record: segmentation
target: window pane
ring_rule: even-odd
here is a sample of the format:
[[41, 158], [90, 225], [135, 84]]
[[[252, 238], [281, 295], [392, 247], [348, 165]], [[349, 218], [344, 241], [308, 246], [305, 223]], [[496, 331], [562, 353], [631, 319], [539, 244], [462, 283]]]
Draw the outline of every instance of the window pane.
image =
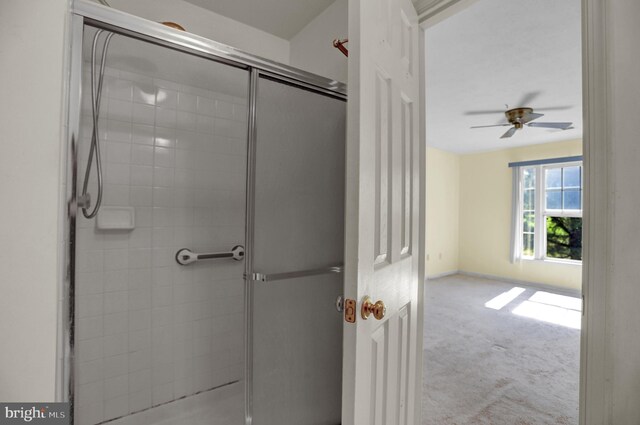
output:
[[566, 188], [568, 187], [577, 188], [581, 186], [581, 167], [577, 166], [571, 167], [563, 168], [563, 187]]
[[550, 169], [546, 169], [546, 176], [545, 180], [546, 184], [546, 188], [558, 188], [558, 189], [562, 187], [561, 168], [554, 168]]
[[529, 189], [524, 191], [524, 204], [523, 209], [526, 210], [534, 210], [535, 208], [535, 192], [533, 189]]
[[563, 194], [564, 200], [564, 204], [563, 209], [570, 209], [577, 210], [581, 209], [581, 190], [565, 190]]
[[523, 232], [533, 232], [535, 227], [535, 214], [532, 212], [525, 212], [523, 215]]
[[536, 170], [535, 168], [525, 168], [523, 171], [523, 180], [524, 188], [535, 188], [535, 184]]
[[523, 256], [529, 257], [533, 257], [534, 255], [534, 235], [530, 233], [527, 233], [523, 234]]
[[559, 190], [546, 190], [546, 209], [562, 209], [562, 192]]
[[550, 258], [580, 260], [582, 260], [582, 218], [568, 217], [552, 217], [548, 216], [546, 219], [547, 251], [546, 256]]

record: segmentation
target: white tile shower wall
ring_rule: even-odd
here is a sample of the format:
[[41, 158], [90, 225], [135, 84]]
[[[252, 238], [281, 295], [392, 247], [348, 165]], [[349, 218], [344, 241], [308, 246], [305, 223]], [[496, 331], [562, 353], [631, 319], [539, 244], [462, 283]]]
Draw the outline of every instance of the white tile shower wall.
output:
[[[107, 68], [101, 108], [100, 131], [105, 181], [103, 206], [134, 206], [136, 225], [132, 231], [98, 230], [94, 220], [79, 219], [77, 235], [76, 324], [76, 424], [95, 424], [241, 379], [243, 374], [243, 263], [227, 260], [196, 263], [186, 267], [177, 265], [175, 255], [178, 249], [188, 247], [196, 251], [224, 251], [244, 241], [246, 146], [247, 115], [245, 98], [234, 97], [191, 86], [155, 79]], [[84, 90], [82, 141], [79, 156], [79, 181], [82, 182], [92, 127], [89, 94]], [[95, 200], [95, 176], [93, 172], [90, 189]], [[89, 79], [85, 73], [85, 90]]]

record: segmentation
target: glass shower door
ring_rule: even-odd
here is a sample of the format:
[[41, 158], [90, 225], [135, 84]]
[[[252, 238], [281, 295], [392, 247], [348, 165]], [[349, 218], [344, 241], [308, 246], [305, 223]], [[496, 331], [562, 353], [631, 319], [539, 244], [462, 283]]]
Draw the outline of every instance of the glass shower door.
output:
[[[244, 245], [245, 229], [248, 70], [235, 67], [118, 34], [113, 36], [106, 53], [99, 119], [103, 196], [96, 218], [86, 219], [79, 210], [76, 234], [74, 412], [76, 425], [94, 425], [99, 423], [152, 425], [160, 423], [236, 425], [243, 423], [244, 351], [244, 263], [230, 259], [211, 259], [180, 266], [175, 254], [185, 247], [198, 254], [228, 251], [236, 245]], [[91, 96], [92, 45], [97, 33], [98, 63], [94, 68], [94, 78], [99, 78], [101, 51], [108, 33], [98, 33], [96, 27], [84, 27], [83, 85], [78, 167], [80, 185], [88, 165], [94, 124]], [[88, 191], [96, 205], [99, 182], [94, 159], [89, 175]]]
[[343, 264], [344, 223], [344, 162], [346, 103], [342, 100], [262, 77], [258, 79], [256, 109], [254, 221], [253, 241], [252, 322], [252, 425], [291, 425], [340, 424], [341, 418], [342, 336], [342, 315], [335, 308], [336, 298], [342, 294], [342, 275], [334, 272]]

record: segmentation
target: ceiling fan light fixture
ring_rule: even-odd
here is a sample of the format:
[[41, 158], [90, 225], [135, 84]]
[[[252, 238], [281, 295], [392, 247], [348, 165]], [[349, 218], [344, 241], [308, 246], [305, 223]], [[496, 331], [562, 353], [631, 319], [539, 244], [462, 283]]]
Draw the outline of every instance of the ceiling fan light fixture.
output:
[[529, 127], [544, 128], [567, 130], [573, 128], [571, 122], [531, 122], [545, 115], [544, 114], [534, 113], [533, 108], [527, 107], [511, 108], [504, 112], [508, 124], [504, 124], [484, 126], [474, 126], [470, 128], [494, 127], [503, 126], [513, 126], [499, 138], [509, 138], [513, 136], [517, 130], [523, 129], [525, 125]]

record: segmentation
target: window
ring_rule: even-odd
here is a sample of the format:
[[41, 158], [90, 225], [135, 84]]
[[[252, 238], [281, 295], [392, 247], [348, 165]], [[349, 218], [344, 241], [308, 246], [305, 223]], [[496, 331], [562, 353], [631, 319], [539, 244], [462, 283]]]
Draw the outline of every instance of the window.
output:
[[522, 227], [521, 248], [521, 257], [532, 259], [554, 259], [576, 261], [582, 261], [582, 162], [573, 162], [561, 164], [524, 166], [520, 168], [521, 195], [520, 206]]

